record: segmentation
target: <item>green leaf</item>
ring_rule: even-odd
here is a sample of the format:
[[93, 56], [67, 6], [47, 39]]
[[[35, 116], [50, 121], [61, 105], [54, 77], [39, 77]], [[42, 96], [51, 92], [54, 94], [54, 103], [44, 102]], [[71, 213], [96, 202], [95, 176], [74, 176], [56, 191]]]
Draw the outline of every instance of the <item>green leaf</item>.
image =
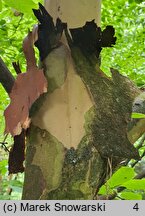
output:
[[18, 193], [22, 193], [22, 187], [12, 186], [12, 188], [11, 186], [12, 190]]
[[119, 195], [122, 199], [129, 200], [142, 200], [142, 195], [138, 193], [128, 192], [123, 192]]
[[143, 0], [135, 0], [135, 2], [140, 4], [141, 3], [145, 1]]
[[137, 119], [144, 118], [145, 118], [145, 114], [139, 113], [134, 113], [136, 112], [132, 113], [131, 118]]
[[4, 160], [0, 161], [0, 173], [3, 175], [5, 175], [7, 171], [8, 161], [7, 160]]
[[0, 12], [2, 9], [2, 1], [0, 0]]
[[126, 187], [127, 189], [134, 190], [145, 190], [145, 179], [134, 179], [132, 180], [131, 180], [122, 184], [122, 186]]
[[38, 7], [37, 4], [36, 4], [31, 0], [23, 0], [25, 1], [19, 0], [5, 0], [6, 4], [11, 7], [19, 11], [19, 12], [32, 14], [32, 8], [34, 8]]
[[106, 184], [102, 186], [99, 190], [98, 194], [104, 195], [107, 194], [112, 194], [113, 192], [113, 190], [109, 187], [107, 186], [110, 186]]
[[0, 200], [10, 200], [11, 196], [9, 195], [4, 195], [0, 194]]
[[122, 167], [118, 170], [117, 170], [107, 182], [107, 185], [108, 183], [110, 187], [113, 188], [119, 186], [133, 178], [135, 175], [134, 169], [130, 167]]
[[10, 186], [13, 187], [22, 187], [22, 182], [21, 182], [18, 180], [10, 180], [9, 183]]
[[33, 0], [34, 3], [38, 4], [39, 3], [43, 4], [44, 0]]
[[101, 187], [99, 191], [99, 194], [110, 194], [114, 191], [112, 189], [116, 188], [116, 187], [120, 186], [124, 183], [128, 181], [134, 177], [135, 175], [134, 169], [130, 167], [121, 167], [120, 169], [115, 172], [112, 176], [106, 183], [106, 184]]

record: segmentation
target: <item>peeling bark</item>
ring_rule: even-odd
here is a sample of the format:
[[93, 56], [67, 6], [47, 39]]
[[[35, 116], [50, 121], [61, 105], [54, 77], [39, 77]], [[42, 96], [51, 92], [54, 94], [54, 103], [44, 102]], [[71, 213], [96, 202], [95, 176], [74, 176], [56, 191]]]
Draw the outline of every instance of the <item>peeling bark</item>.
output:
[[95, 106], [94, 117], [90, 126], [91, 130], [90, 134], [93, 136], [93, 141], [94, 145], [100, 153], [102, 157], [117, 157], [124, 158], [122, 157], [131, 158], [137, 158], [138, 154], [134, 147], [132, 146], [127, 137], [127, 126], [131, 116], [132, 108], [133, 101], [138, 92], [137, 89], [129, 79], [121, 75], [115, 70], [111, 70], [112, 74], [112, 79], [107, 78], [99, 68], [100, 67], [96, 68], [95, 59], [91, 58], [86, 59], [82, 54], [78, 48], [72, 47], [71, 49], [73, 58], [76, 65], [76, 68], [78, 73], [88, 87], [93, 97], [95, 102]]
[[[132, 105], [135, 97], [140, 93], [135, 85], [127, 78], [119, 74], [119, 72], [112, 69], [112, 78], [108, 78], [100, 69], [96, 63], [98, 60], [94, 55], [90, 56], [84, 56], [80, 49], [72, 44], [70, 47], [61, 45], [56, 49], [54, 49], [42, 63], [48, 82], [48, 93], [41, 97], [32, 107], [31, 112], [32, 123], [27, 138], [26, 167], [23, 194], [22, 199], [96, 199], [99, 189], [105, 181], [111, 172], [109, 169], [108, 160], [112, 162], [112, 171], [118, 166], [119, 162], [127, 158], [138, 158], [139, 156], [137, 151], [133, 146], [127, 137], [128, 127], [132, 110]], [[82, 108], [87, 104], [87, 108], [79, 110], [81, 118], [78, 117], [73, 119], [74, 113], [73, 106], [76, 102], [78, 98], [82, 104], [82, 95], [85, 95], [86, 103]], [[48, 10], [53, 9], [49, 12], [55, 20], [59, 14], [56, 7], [55, 1], [47, 1], [46, 6]], [[76, 91], [75, 87], [76, 81], [76, 88], [79, 86], [76, 80], [72, 86], [73, 77], [77, 77], [84, 88], [80, 88], [80, 91]], [[81, 137], [75, 140], [71, 138], [72, 136]], [[70, 46], [70, 39], [67, 34], [67, 39]], [[72, 94], [76, 92], [76, 97]], [[37, 183], [35, 179], [39, 179]]]
[[[59, 128], [62, 138], [66, 135], [63, 125], [64, 118], [60, 121], [56, 121], [58, 117], [53, 112], [51, 113], [53, 122], [49, 122], [49, 118], [46, 118], [49, 112], [49, 107], [50, 95], [57, 91], [62, 91], [62, 87], [67, 80], [66, 75], [71, 67], [67, 67], [66, 74], [64, 73], [64, 80], [58, 73], [58, 68], [60, 68], [60, 73], [64, 72], [64, 64], [67, 65], [66, 56], [64, 61], [60, 61], [58, 57], [53, 61], [51, 55], [48, 69], [45, 73], [48, 80], [48, 93], [44, 96], [42, 101], [37, 101], [33, 108], [36, 112], [32, 113], [32, 124], [29, 132], [27, 141], [28, 145], [26, 155], [26, 160], [25, 181], [23, 195], [23, 199], [95, 199], [100, 186], [103, 184], [109, 173], [108, 163], [108, 159], [112, 160], [112, 169], [115, 168], [120, 161], [125, 158], [129, 158], [138, 157], [137, 152], [127, 138], [127, 127], [131, 114], [133, 101], [139, 92], [132, 82], [125, 77], [121, 75], [115, 70], [112, 69], [112, 79], [106, 77], [96, 64], [96, 58], [85, 58], [79, 49], [73, 47], [72, 54], [74, 62], [76, 75], [80, 77], [85, 85], [85, 90], [89, 97], [91, 94], [92, 106], [84, 112], [84, 131], [82, 138], [78, 141], [77, 145], [56, 137], [57, 133], [50, 132], [50, 127]], [[58, 105], [58, 96], [56, 102], [50, 108], [51, 112], [54, 107]], [[63, 109], [60, 108], [57, 112], [61, 116]], [[39, 187], [35, 182], [39, 175]], [[80, 119], [76, 119], [76, 127], [78, 126]], [[48, 104], [47, 109], [43, 109], [44, 104]], [[59, 99], [63, 103], [63, 94]], [[36, 187], [37, 193], [31, 191]], [[60, 51], [55, 51], [55, 55], [58, 55]], [[55, 64], [55, 61], [59, 61], [60, 65]], [[60, 76], [62, 81], [57, 78]], [[27, 183], [31, 180], [31, 184]], [[46, 122], [49, 126], [46, 127]], [[69, 105], [69, 98], [67, 102]], [[41, 104], [39, 108], [39, 103]]]
[[[25, 182], [24, 186], [23, 199], [87, 199], [93, 199], [93, 190], [95, 193], [96, 187], [96, 179], [100, 180], [104, 175], [104, 162], [99, 160], [100, 157], [94, 147], [87, 145], [86, 141], [86, 137], [83, 138], [77, 150], [73, 148], [67, 149], [54, 137], [45, 130], [41, 130], [40, 128], [33, 126], [30, 130], [29, 134], [30, 138], [28, 147], [27, 148], [27, 158]], [[95, 172], [95, 170], [99, 166], [103, 172]], [[35, 176], [37, 176], [38, 181], [37, 182]], [[31, 182], [27, 183], [29, 182], [31, 178]], [[35, 190], [37, 191], [35, 194]]]
[[[124, 76], [120, 75], [118, 71], [112, 69], [112, 78], [108, 78], [99, 68], [96, 64], [98, 60], [93, 56], [84, 56], [79, 48], [74, 46], [70, 46], [71, 54], [68, 47], [61, 45], [50, 53], [47, 59], [42, 62], [42, 66], [45, 70], [45, 74], [48, 81], [48, 93], [42, 96], [36, 101], [31, 110], [32, 123], [27, 135], [26, 165], [24, 186], [22, 199], [96, 199], [98, 190], [109, 175], [109, 169], [108, 160], [112, 161], [112, 170], [117, 167], [120, 161], [125, 158], [138, 158], [138, 154], [131, 143], [134, 143], [139, 136], [144, 132], [145, 120], [134, 122], [129, 126], [133, 101], [140, 93], [136, 86]], [[68, 10], [61, 8], [56, 8], [47, 1], [48, 10], [52, 7], [53, 17], [60, 14], [64, 22], [67, 15], [59, 12], [67, 11], [70, 18], [69, 22], [69, 27], [78, 27], [84, 25], [83, 17], [80, 17], [80, 24], [74, 26], [73, 19]], [[6, 75], [3, 82], [3, 76], [0, 80], [9, 94], [12, 84], [9, 86], [5, 85]], [[99, 25], [100, 16], [98, 15], [97, 21]], [[13, 78], [11, 77], [11, 83], [13, 83]], [[79, 113], [75, 116], [76, 110]], [[89, 18], [90, 22], [93, 19]]]

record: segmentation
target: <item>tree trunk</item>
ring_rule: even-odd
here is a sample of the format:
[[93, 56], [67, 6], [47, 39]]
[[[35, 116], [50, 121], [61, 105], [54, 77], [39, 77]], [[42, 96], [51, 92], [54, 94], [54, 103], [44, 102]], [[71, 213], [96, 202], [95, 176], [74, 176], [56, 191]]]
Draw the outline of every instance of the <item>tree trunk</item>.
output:
[[[115, 70], [111, 70], [112, 74], [112, 78], [106, 77], [96, 64], [97, 60], [95, 56], [84, 56], [79, 48], [72, 46], [68, 47], [68, 44], [63, 44], [52, 51], [42, 63], [48, 82], [48, 92], [36, 101], [31, 110], [32, 123], [27, 135], [26, 165], [24, 186], [22, 199], [96, 199], [97, 192], [106, 179], [110, 172], [108, 163], [111, 163], [112, 169], [115, 169], [119, 162], [125, 158], [138, 158], [138, 153], [130, 142], [127, 137], [128, 124], [132, 109], [132, 104], [134, 99], [139, 93], [138, 89], [125, 77], [121, 75]], [[86, 21], [91, 21], [94, 17], [99, 23], [100, 17], [100, 11], [95, 18], [92, 10], [92, 17], [82, 16], [78, 22], [78, 26], [75, 22], [70, 13], [74, 12], [73, 5], [75, 1], [69, 1], [72, 5], [70, 8], [62, 2], [55, 7], [57, 1], [45, 1], [47, 10], [53, 13], [51, 15], [55, 18], [60, 13], [63, 21], [67, 21], [70, 28], [72, 28], [84, 25]], [[93, 0], [96, 12], [96, 7], [100, 9], [100, 1]], [[76, 6], [75, 17], [78, 12], [80, 8]], [[64, 36], [63, 41], [70, 40], [67, 34], [67, 40]], [[88, 1], [84, 0], [85, 4], [89, 5]]]

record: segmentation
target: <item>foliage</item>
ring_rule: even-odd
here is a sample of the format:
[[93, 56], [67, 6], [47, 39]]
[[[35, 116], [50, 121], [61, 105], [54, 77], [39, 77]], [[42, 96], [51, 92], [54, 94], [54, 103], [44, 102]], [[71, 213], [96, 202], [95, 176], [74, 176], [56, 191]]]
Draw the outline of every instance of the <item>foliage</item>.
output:
[[145, 11], [145, 1], [139, 1], [142, 3], [138, 4], [134, 0], [130, 1], [123, 0], [117, 1], [111, 1], [111, 5], [109, 0], [103, 0], [102, 11], [102, 25], [103, 27], [108, 24], [114, 26], [116, 31], [117, 41], [115, 47], [112, 49], [104, 49], [102, 53], [102, 69], [109, 75], [109, 68], [112, 67], [117, 69], [123, 74], [128, 76], [140, 86], [144, 85], [145, 81], [145, 72], [144, 74], [145, 68], [145, 43], [144, 38], [145, 28], [145, 21], [144, 17]]
[[[106, 25], [114, 25], [116, 32], [117, 42], [114, 48], [107, 48], [102, 50], [102, 69], [110, 76], [109, 68], [113, 67], [117, 69], [122, 73], [128, 76], [140, 86], [144, 85], [145, 81], [145, 72], [144, 74], [145, 66], [145, 41], [144, 43], [145, 23], [144, 17], [145, 11], [145, 1], [141, 0], [125, 0], [115, 1], [103, 0], [102, 9], [102, 26], [104, 29]], [[0, 0], [0, 29], [1, 41], [0, 54], [11, 72], [16, 76], [16, 74], [12, 66], [12, 61], [19, 61], [21, 66], [21, 71], [26, 71], [24, 58], [22, 50], [22, 42], [29, 29], [32, 30], [33, 26], [37, 22], [30, 8], [37, 8], [37, 3], [44, 1], [36, 0], [27, 0], [23, 1], [19, 0]], [[107, 194], [117, 190], [118, 187], [123, 186], [127, 188], [118, 194], [121, 199], [142, 199], [145, 193], [143, 189], [145, 188], [145, 181], [133, 179], [135, 175], [134, 169], [129, 167], [122, 167], [102, 186], [99, 192], [101, 194]], [[20, 199], [22, 189], [23, 177], [21, 174], [8, 177], [7, 168], [7, 154], [2, 150], [0, 150], [1, 155], [0, 158], [0, 199]], [[3, 112], [9, 102], [9, 97], [0, 85], [0, 93], [1, 97], [0, 104], [0, 140], [1, 142], [4, 138], [3, 134], [4, 126]], [[10, 146], [12, 143], [10, 136], [8, 140]], [[140, 151], [142, 153], [145, 147], [142, 147]]]
[[139, 113], [132, 113], [132, 116], [131, 117], [135, 119], [144, 118], [145, 118], [145, 114]]
[[12, 199], [20, 199], [21, 197], [23, 181], [23, 176], [19, 174], [14, 176], [11, 176], [7, 177], [7, 160], [5, 159], [1, 161], [0, 162], [0, 200], [5, 199], [7, 200]]
[[[31, 9], [37, 7], [37, 4], [33, 3], [35, 2], [31, 0], [20, 1], [22, 0], [5, 0], [6, 4], [10, 6], [10, 7], [15, 9], [23, 13], [30, 15], [31, 11], [32, 13]], [[29, 8], [28, 6], [29, 4]]]
[[118, 191], [116, 190], [120, 187], [125, 187], [123, 188], [125, 189], [120, 192], [118, 192], [117, 197], [122, 199], [129, 200], [136, 200], [141, 199], [145, 192], [145, 179], [133, 179], [135, 176], [135, 172], [133, 168], [129, 167], [122, 167], [117, 171], [116, 171], [106, 183], [100, 188], [99, 193], [99, 194], [104, 195], [104, 194], [107, 195], [112, 194]]
[[0, 1], [0, 12], [2, 9], [2, 4], [1, 0]]

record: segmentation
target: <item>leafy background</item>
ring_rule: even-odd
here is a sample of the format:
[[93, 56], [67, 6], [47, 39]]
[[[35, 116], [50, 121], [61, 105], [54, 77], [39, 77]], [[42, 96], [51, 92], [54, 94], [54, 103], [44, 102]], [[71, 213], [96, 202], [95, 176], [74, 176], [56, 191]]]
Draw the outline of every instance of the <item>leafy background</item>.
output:
[[[112, 48], [107, 48], [102, 51], [101, 58], [101, 69], [110, 77], [110, 67], [118, 69], [122, 74], [126, 75], [140, 87], [144, 87], [145, 83], [145, 18], [145, 1], [139, 0], [119, 0], [121, 1], [111, 0], [102, 0], [102, 21], [101, 25], [103, 29], [107, 25], [113, 25], [116, 31], [117, 41], [116, 45]], [[1, 40], [0, 55], [14, 76], [17, 76], [12, 66], [12, 62], [19, 61], [23, 72], [26, 70], [24, 57], [22, 51], [22, 42], [29, 29], [32, 30], [33, 26], [37, 21], [34, 16], [31, 9], [34, 8], [38, 8], [38, 2], [43, 2], [39, 0], [27, 0], [23, 1], [19, 0], [0, 0], [0, 32]], [[118, 187], [125, 186], [127, 189], [119, 193], [116, 199], [145, 199], [145, 180], [135, 180], [133, 179], [139, 170], [145, 170], [145, 160], [143, 156], [142, 161], [133, 166], [134, 161], [130, 161], [127, 166], [120, 169], [102, 186], [99, 192], [101, 195], [116, 192]], [[23, 174], [14, 175], [8, 176], [7, 169], [7, 162], [8, 154], [2, 145], [0, 148], [0, 199], [20, 199], [21, 197], [23, 182]], [[4, 132], [4, 121], [3, 112], [9, 102], [9, 97], [0, 84], [0, 143], [4, 140], [3, 130]], [[9, 135], [6, 141], [8, 142], [7, 147], [10, 148], [13, 141]], [[140, 147], [140, 154], [144, 153], [145, 149], [144, 142], [141, 149]], [[137, 144], [141, 141], [139, 140]]]
[[[109, 74], [109, 67], [113, 67], [119, 70], [122, 74], [127, 75], [131, 79], [136, 82], [138, 86], [144, 85], [145, 81], [145, 23], [145, 1], [127, 1], [123, 0], [117, 1], [111, 1], [111, 5], [108, 0], [104, 0], [102, 8], [102, 27], [108, 24], [114, 26], [116, 33], [117, 38], [117, 42], [113, 49], [108, 48], [103, 50], [102, 59], [102, 67], [103, 71]], [[139, 5], [138, 2], [142, 2]]]

